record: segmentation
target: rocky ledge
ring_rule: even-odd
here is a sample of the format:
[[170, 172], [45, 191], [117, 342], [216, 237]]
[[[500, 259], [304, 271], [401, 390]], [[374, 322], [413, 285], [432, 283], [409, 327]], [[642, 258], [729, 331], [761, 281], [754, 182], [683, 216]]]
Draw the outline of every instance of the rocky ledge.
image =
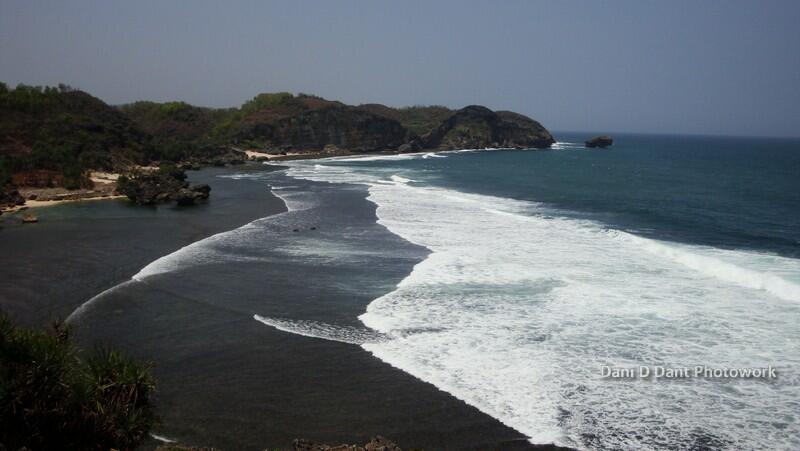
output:
[[600, 135], [602, 136], [597, 136], [585, 141], [585, 146], [588, 148], [604, 148], [613, 145], [613, 140], [610, 136], [606, 135]]
[[185, 206], [194, 204], [209, 197], [211, 189], [208, 185], [190, 185], [186, 180], [186, 175], [184, 171], [176, 168], [163, 168], [156, 171], [148, 172], [141, 172], [128, 176], [120, 176], [117, 182], [117, 192], [126, 196], [138, 205], [150, 205], [172, 201], [176, 201], [178, 205]]

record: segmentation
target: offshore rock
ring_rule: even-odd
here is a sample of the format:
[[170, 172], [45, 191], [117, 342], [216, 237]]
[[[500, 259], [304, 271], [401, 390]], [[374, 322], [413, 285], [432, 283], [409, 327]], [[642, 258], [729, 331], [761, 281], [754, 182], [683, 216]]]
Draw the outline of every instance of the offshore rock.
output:
[[610, 136], [606, 135], [601, 136], [597, 136], [585, 141], [585, 146], [588, 148], [604, 148], [613, 145], [613, 140]]
[[172, 199], [176, 199], [181, 191], [185, 189], [194, 195], [194, 191], [187, 190], [188, 184], [185, 180], [186, 176], [182, 170], [174, 169], [166, 169], [152, 172], [144, 172], [138, 173], [128, 176], [120, 176], [117, 182], [117, 192], [128, 197], [130, 200], [139, 205], [151, 205], [166, 202]]

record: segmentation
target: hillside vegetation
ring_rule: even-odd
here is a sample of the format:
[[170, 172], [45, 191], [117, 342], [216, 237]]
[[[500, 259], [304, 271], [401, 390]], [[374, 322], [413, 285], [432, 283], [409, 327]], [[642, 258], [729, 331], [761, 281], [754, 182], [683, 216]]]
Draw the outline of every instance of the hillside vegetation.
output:
[[86, 93], [62, 85], [58, 87], [32, 87], [21, 85], [14, 89], [8, 89], [5, 84], [0, 84], [0, 171], [6, 182], [12, 174], [43, 169], [63, 173], [65, 185], [82, 185], [82, 173], [88, 168], [107, 170], [112, 170], [124, 165], [145, 164], [158, 158], [157, 150], [153, 146], [149, 135], [144, 132], [119, 110]]
[[341, 153], [489, 147], [546, 148], [554, 141], [546, 129], [534, 120], [513, 112], [494, 112], [478, 105], [455, 111], [443, 106], [421, 106], [394, 108], [378, 104], [354, 106], [308, 94], [261, 93], [237, 108], [219, 109], [199, 107], [182, 102], [159, 103], [144, 101], [113, 107], [87, 93], [61, 85], [57, 87], [35, 87], [20, 85], [12, 90], [0, 82], [0, 186], [14, 180], [37, 180], [37, 177], [20, 177], [28, 172], [49, 171], [47, 177], [69, 187], [81, 187], [88, 183], [87, 170], [99, 170], [125, 172], [140, 165], [183, 164], [193, 167], [239, 162], [244, 157], [234, 149], [249, 149], [272, 153], [303, 152], [337, 154]]

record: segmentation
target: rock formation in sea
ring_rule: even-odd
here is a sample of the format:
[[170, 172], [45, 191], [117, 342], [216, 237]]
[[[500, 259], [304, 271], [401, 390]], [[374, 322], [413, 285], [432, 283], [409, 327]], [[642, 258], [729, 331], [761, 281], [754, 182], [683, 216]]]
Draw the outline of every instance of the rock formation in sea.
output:
[[606, 135], [600, 135], [602, 136], [597, 136], [585, 141], [585, 146], [588, 148], [604, 148], [613, 145], [613, 140], [610, 136]]
[[211, 190], [210, 186], [204, 184], [191, 186], [186, 180], [186, 175], [184, 171], [173, 168], [163, 168], [157, 171], [142, 172], [128, 176], [123, 176], [118, 179], [117, 191], [121, 194], [127, 196], [130, 200], [139, 205], [150, 205], [167, 202], [174, 200], [181, 206], [193, 205], [203, 199], [207, 199]]

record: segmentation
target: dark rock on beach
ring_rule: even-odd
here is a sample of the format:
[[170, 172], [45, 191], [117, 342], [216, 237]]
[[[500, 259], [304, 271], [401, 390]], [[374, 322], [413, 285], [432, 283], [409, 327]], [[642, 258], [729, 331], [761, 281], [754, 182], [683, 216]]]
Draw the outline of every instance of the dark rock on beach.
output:
[[613, 145], [613, 140], [610, 136], [606, 135], [600, 135], [602, 136], [597, 136], [585, 141], [585, 146], [588, 148], [604, 148]]

